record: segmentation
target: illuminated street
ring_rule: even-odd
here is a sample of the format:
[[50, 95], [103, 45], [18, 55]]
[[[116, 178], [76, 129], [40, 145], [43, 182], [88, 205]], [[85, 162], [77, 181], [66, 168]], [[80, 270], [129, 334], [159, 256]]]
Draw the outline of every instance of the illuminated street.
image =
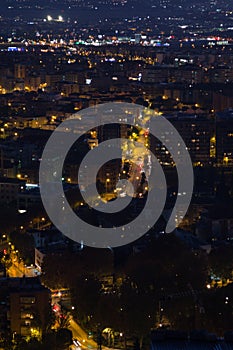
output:
[[[78, 346], [73, 345], [73, 348], [74, 350], [79, 348], [79, 350], [82, 349], [94, 349], [94, 350], [98, 349], [98, 344], [91, 339], [90, 339], [86, 333], [75, 321], [71, 315], [70, 317], [69, 328], [72, 332], [73, 336], [73, 339], [78, 340], [78, 342], [81, 344]], [[102, 346], [102, 349], [105, 350], [113, 350], [113, 349], [105, 346]], [[118, 349], [114, 348], [116, 350]]]
[[24, 277], [22, 276], [29, 277], [36, 277], [37, 275], [34, 268], [25, 266], [23, 262], [14, 261], [11, 266], [7, 271], [8, 276], [11, 277]]

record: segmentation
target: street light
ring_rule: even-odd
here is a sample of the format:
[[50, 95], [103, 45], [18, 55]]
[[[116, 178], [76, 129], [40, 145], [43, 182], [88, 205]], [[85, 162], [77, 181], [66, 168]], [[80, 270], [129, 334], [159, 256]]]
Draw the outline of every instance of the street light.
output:
[[98, 329], [97, 334], [97, 340], [98, 350], [102, 350], [102, 330], [100, 329]]
[[110, 182], [111, 181], [110, 178], [107, 178], [106, 181], [106, 194], [108, 191], [108, 185]]

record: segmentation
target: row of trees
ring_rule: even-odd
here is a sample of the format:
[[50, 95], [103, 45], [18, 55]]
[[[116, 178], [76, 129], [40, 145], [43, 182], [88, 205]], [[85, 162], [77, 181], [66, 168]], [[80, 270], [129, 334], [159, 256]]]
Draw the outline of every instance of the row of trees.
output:
[[[149, 246], [139, 254], [130, 254], [124, 265], [119, 266], [115, 264], [114, 253], [110, 250], [99, 250], [87, 248], [80, 252], [71, 254], [68, 250], [59, 255], [54, 254], [46, 256], [44, 260], [42, 281], [51, 288], [67, 287], [71, 289], [72, 301], [75, 306], [74, 315], [85, 328], [91, 330], [108, 327], [118, 330], [129, 336], [134, 336], [142, 342], [149, 333], [151, 328], [165, 322], [175, 328], [188, 330], [205, 327], [210, 330], [220, 333], [225, 329], [224, 321], [225, 313], [229, 316], [232, 311], [231, 303], [228, 302], [222, 312], [222, 321], [216, 322], [212, 320], [213, 315], [217, 316], [221, 309], [223, 299], [219, 297], [219, 290], [213, 289], [209, 291], [206, 287], [209, 282], [210, 275], [214, 274], [223, 278], [230, 278], [233, 268], [233, 250], [231, 246], [224, 246], [212, 251], [208, 256], [201, 252], [194, 252], [189, 249], [178, 239], [172, 235], [167, 235], [159, 239], [153, 240]], [[103, 277], [110, 274], [114, 276], [116, 282], [120, 278], [123, 283], [115, 283], [110, 293], [104, 293], [101, 281]], [[225, 293], [224, 287], [221, 292]]]
[[68, 349], [72, 342], [72, 332], [67, 329], [59, 329], [61, 330], [51, 332], [44, 335], [41, 340], [34, 338], [30, 338], [28, 341], [24, 338], [17, 335], [13, 341], [11, 337], [4, 339], [0, 344], [5, 350], [47, 350], [61, 350]]

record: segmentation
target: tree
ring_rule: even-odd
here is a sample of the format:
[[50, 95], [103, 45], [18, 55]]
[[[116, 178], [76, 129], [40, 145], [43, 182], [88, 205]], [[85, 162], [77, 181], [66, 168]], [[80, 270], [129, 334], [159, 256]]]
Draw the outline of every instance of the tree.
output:
[[[191, 295], [189, 299], [182, 302], [175, 300], [166, 303], [166, 307], [163, 311], [164, 317], [170, 321], [174, 327], [192, 328], [193, 322], [193, 312], [195, 305], [195, 301], [190, 290], [190, 285], [192, 285], [192, 289], [197, 290], [205, 288], [207, 279], [207, 266], [205, 258], [201, 253], [193, 252], [187, 247], [177, 238], [173, 235], [167, 235], [156, 240], [152, 241], [149, 247], [142, 252], [129, 258], [126, 264], [125, 269], [128, 278], [123, 286], [121, 298], [122, 302], [125, 306], [125, 316], [126, 324], [133, 324], [133, 328], [129, 331], [135, 332], [135, 335], [141, 339], [146, 335], [151, 325], [151, 319], [155, 323], [155, 318], [160, 299], [168, 300], [169, 295], [175, 294], [190, 293]], [[178, 311], [173, 314], [173, 307]]]
[[47, 286], [52, 289], [57, 289], [65, 287], [71, 287], [73, 282], [76, 278], [82, 274], [83, 268], [81, 261], [80, 255], [78, 253], [70, 252], [68, 249], [60, 253], [49, 254], [44, 257], [42, 267], [42, 274], [41, 278], [43, 283]]
[[230, 279], [232, 278], [233, 264], [233, 247], [229, 245], [224, 245], [212, 250], [210, 253], [208, 258], [210, 271], [217, 277], [219, 277], [224, 280]]
[[59, 350], [68, 349], [72, 343], [72, 332], [69, 330], [65, 328], [64, 328], [57, 331], [56, 336], [56, 349]]
[[120, 304], [121, 305], [119, 296], [115, 293], [107, 294], [101, 293], [96, 307], [95, 320], [96, 324], [98, 324], [101, 329], [108, 328], [110, 328], [120, 330], [121, 328], [120, 308]]
[[198, 253], [194, 253], [177, 238], [173, 235], [168, 235], [155, 240], [151, 242], [150, 246], [142, 252], [129, 258], [125, 267], [126, 273], [137, 286], [138, 289], [146, 291], [152, 289], [158, 293], [162, 289], [171, 292], [186, 288], [191, 280], [193, 288], [201, 288], [205, 286], [207, 278], [207, 269], [205, 260], [202, 254]]
[[95, 277], [100, 278], [103, 276], [110, 275], [113, 273], [113, 269], [114, 257], [112, 251], [109, 249], [99, 249], [86, 247], [80, 253], [80, 257], [83, 271], [86, 273], [95, 275]]
[[84, 248], [81, 252], [73, 252], [68, 249], [63, 251], [62, 253], [55, 254], [49, 254], [45, 256], [43, 261], [42, 268], [42, 280], [45, 285], [53, 289], [65, 287], [72, 288], [75, 281], [79, 279], [81, 276], [88, 275], [92, 275], [97, 278], [101, 278], [102, 276], [111, 275], [113, 272], [113, 255], [111, 250], [107, 249]]
[[75, 280], [71, 291], [72, 297], [72, 301], [76, 308], [79, 321], [85, 326], [89, 325], [90, 326], [95, 326], [96, 315], [97, 305], [99, 301], [100, 296], [101, 284], [95, 276], [91, 275], [82, 275]]
[[228, 286], [220, 288], [212, 289], [206, 292], [203, 297], [203, 303], [205, 307], [205, 315], [204, 313], [205, 321], [205, 328], [209, 331], [219, 335], [219, 336], [223, 336], [224, 332], [233, 328], [231, 326], [233, 322], [233, 304], [232, 300], [233, 290], [233, 284], [229, 284]]
[[120, 302], [121, 306], [120, 308], [121, 326], [122, 324], [124, 334], [132, 337], [133, 336], [139, 340], [140, 348], [142, 347], [143, 339], [149, 335], [152, 327], [155, 323], [155, 311], [156, 301], [154, 293], [150, 291], [145, 292], [138, 290], [129, 280], [124, 282], [121, 288], [120, 295]]
[[32, 236], [24, 232], [13, 231], [9, 236], [9, 238], [15, 247], [19, 252], [20, 256], [22, 257], [26, 264], [30, 264], [34, 262], [34, 240]]

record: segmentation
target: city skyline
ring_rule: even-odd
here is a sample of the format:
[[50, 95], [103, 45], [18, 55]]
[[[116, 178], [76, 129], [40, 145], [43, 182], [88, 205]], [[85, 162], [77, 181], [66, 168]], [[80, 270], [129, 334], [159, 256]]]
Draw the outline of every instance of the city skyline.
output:
[[96, 20], [107, 18], [119, 18], [138, 16], [151, 16], [151, 17], [171, 15], [189, 15], [189, 10], [193, 11], [198, 15], [216, 10], [220, 11], [223, 9], [231, 9], [231, 1], [221, 1], [223, 0], [214, 1], [208, 0], [204, 1], [192, 0], [194, 1], [179, 0], [181, 1], [161, 0], [154, 1], [148, 0], [142, 2], [135, 0], [119, 0], [115, 1], [109, 0], [87, 1], [83, 0], [78, 1], [74, 0], [68, 1], [56, 1], [52, 0], [48, 1], [31, 1], [29, 0], [19, 1], [4, 0], [1, 9], [3, 15], [7, 15], [8, 17], [21, 16], [28, 18], [45, 16], [49, 13], [54, 16], [63, 15], [66, 19], [70, 18], [73, 19], [75, 18], [81, 22], [88, 22], [93, 21], [94, 25]]
[[0, 350], [96, 350], [233, 349], [233, 23], [233, 5], [231, 1], [218, 0], [202, 1], [176, 0], [141, 1], [135, 0], [34, 0], [3, 0], [0, 11]]

